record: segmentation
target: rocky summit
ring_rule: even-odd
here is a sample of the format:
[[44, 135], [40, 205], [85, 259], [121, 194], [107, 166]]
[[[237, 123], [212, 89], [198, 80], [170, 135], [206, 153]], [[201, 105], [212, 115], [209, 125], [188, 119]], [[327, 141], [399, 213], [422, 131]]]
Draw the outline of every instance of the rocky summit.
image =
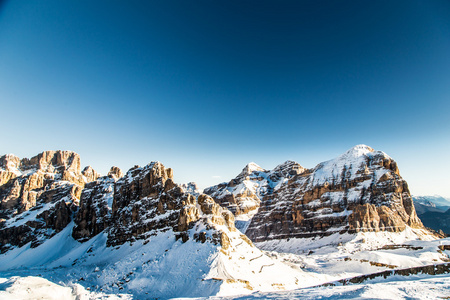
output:
[[0, 158], [0, 251], [4, 252], [16, 246], [22, 246], [28, 243], [35, 247], [43, 241], [61, 231], [71, 222], [73, 214], [77, 209], [82, 191], [85, 184], [98, 178], [99, 174], [88, 166], [81, 172], [79, 155], [71, 151], [45, 151], [29, 159], [20, 159], [13, 155], [5, 155]]
[[417, 216], [407, 183], [401, 176], [396, 162], [382, 151], [376, 151], [365, 145], [357, 145], [337, 158], [318, 164], [314, 169], [306, 169], [293, 162], [287, 162], [278, 166], [273, 171], [267, 171], [253, 164], [247, 166], [234, 180], [204, 190], [220, 203], [239, 214], [247, 214], [247, 223], [243, 228], [250, 239], [256, 242], [277, 239], [324, 236], [336, 233], [351, 233], [373, 231], [401, 232], [407, 227], [422, 230], [426, 230]]

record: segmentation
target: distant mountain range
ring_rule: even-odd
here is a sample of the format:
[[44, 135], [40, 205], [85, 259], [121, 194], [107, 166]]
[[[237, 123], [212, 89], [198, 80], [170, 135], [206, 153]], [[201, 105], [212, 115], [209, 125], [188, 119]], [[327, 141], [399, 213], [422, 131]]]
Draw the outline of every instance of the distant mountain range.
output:
[[450, 199], [445, 198], [441, 196], [435, 195], [433, 196], [413, 196], [413, 199], [417, 214], [425, 226], [432, 229], [436, 231], [442, 230], [445, 234], [450, 235]]
[[436, 205], [437, 206], [450, 206], [450, 198], [445, 198], [441, 196], [437, 195], [433, 195], [435, 196], [413, 196], [413, 198], [415, 202], [427, 205], [428, 203], [432, 203]]

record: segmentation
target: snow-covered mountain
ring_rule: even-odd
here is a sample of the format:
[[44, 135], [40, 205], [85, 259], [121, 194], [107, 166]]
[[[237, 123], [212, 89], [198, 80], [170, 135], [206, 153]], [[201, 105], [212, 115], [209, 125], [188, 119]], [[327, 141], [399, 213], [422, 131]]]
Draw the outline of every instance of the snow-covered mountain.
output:
[[395, 162], [382, 152], [360, 144], [337, 158], [320, 164], [309, 170], [290, 160], [269, 171], [251, 163], [233, 180], [207, 189], [203, 195], [193, 183], [178, 185], [173, 180], [173, 170], [156, 161], [143, 167], [135, 166], [125, 173], [113, 166], [107, 176], [102, 176], [88, 166], [81, 171], [80, 157], [72, 151], [46, 151], [30, 159], [20, 159], [12, 155], [0, 156], [0, 296], [19, 295], [20, 287], [40, 285], [62, 295], [69, 293], [75, 298], [155, 298], [223, 296], [298, 289], [393, 268], [414, 267], [449, 261], [448, 250], [425, 229], [417, 218], [406, 183], [400, 176]]
[[[401, 232], [409, 227], [414, 229], [418, 235], [429, 235], [417, 216], [406, 181], [401, 178], [396, 162], [382, 151], [376, 151], [366, 145], [358, 145], [336, 158], [319, 164], [314, 169], [306, 169], [294, 162], [287, 162], [270, 171], [266, 171], [254, 164], [248, 165], [234, 180], [204, 190], [217, 201], [235, 212], [237, 216], [243, 213], [250, 221], [243, 229], [252, 241], [259, 242], [275, 239], [287, 239], [303, 237], [321, 237], [335, 233], [375, 231]], [[251, 207], [247, 211], [240, 207]]]

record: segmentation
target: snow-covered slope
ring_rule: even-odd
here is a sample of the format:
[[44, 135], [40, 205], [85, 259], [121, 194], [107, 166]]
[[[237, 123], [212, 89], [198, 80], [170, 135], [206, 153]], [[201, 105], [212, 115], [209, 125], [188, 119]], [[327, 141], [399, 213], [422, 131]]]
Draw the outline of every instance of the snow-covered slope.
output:
[[[29, 276], [38, 276], [46, 279], [41, 286], [51, 288], [51, 293], [57, 293], [54, 283], [58, 283], [89, 299], [121, 298], [132, 297], [136, 299], [182, 297], [194, 297], [216, 295], [223, 297], [241, 294], [248, 294], [242, 299], [305, 297], [309, 295], [317, 297], [337, 296], [341, 291], [346, 296], [348, 291], [366, 289], [367, 285], [393, 285], [400, 290], [404, 287], [401, 282], [414, 280], [435, 282], [448, 281], [448, 277], [440, 276], [433, 278], [427, 276], [393, 277], [383, 281], [377, 280], [341, 289], [337, 287], [324, 287], [306, 288], [346, 278], [388, 270], [449, 262], [449, 251], [439, 247], [450, 244], [449, 238], [439, 241], [411, 241], [411, 232], [394, 233], [372, 232], [359, 233], [357, 238], [349, 234], [325, 237], [338, 244], [333, 246], [322, 239], [292, 239], [291, 244], [299, 253], [262, 252], [239, 239], [240, 232], [226, 232], [230, 237], [230, 247], [221, 252], [210, 242], [201, 243], [195, 242], [196, 227], [189, 231], [190, 239], [185, 243], [173, 238], [171, 231], [159, 235], [149, 243], [142, 242], [126, 243], [119, 247], [106, 247], [106, 236], [101, 234], [85, 243], [80, 243], [70, 238], [70, 228], [60, 233], [37, 248], [16, 249], [2, 256], [0, 262], [0, 276], [10, 280], [5, 284], [0, 283], [0, 296], [17, 295], [37, 278], [21, 278]], [[411, 290], [404, 290], [404, 297], [411, 297], [418, 294]], [[276, 250], [275, 240], [269, 241]], [[379, 299], [381, 294], [369, 294]], [[21, 276], [18, 281], [11, 276]], [[388, 243], [392, 246], [379, 246]], [[54, 256], [47, 256], [50, 251]], [[68, 297], [58, 299], [75, 299]]]
[[[425, 275], [418, 275], [406, 277], [397, 276], [370, 281], [356, 285], [320, 286], [288, 291], [266, 292], [260, 292], [249, 295], [241, 296], [197, 298], [195, 299], [233, 299], [237, 300], [260, 299], [284, 299], [288, 300], [293, 299], [445, 299], [450, 297], [450, 277], [447, 274], [435, 276]], [[108, 294], [89, 291], [85, 289], [79, 284], [71, 284], [67, 286], [59, 285], [38, 277], [28, 276], [30, 277], [20, 277], [0, 278], [0, 299], [11, 300], [21, 299], [25, 300], [44, 299], [53, 299], [57, 300], [66, 299], [88, 300], [95, 299], [134, 299], [132, 295], [128, 294]]]
[[[62, 281], [66, 284], [79, 284], [94, 291], [110, 294], [123, 293], [133, 294], [136, 298], [145, 298], [149, 295], [165, 299], [173, 297], [187, 296], [194, 297], [216, 295], [248, 294], [254, 291], [269, 291], [291, 289], [314, 285], [315, 283], [327, 281], [326, 276], [310, 274], [297, 268], [292, 268], [277, 260], [267, 256], [242, 237], [239, 231], [230, 231], [223, 225], [221, 229], [229, 237], [229, 246], [219, 248], [214, 242], [207, 240], [203, 243], [195, 240], [196, 233], [205, 232], [205, 227], [200, 224], [188, 231], [189, 241], [177, 240], [174, 231], [168, 231], [157, 235], [149, 242], [141, 240], [116, 247], [106, 247], [107, 234], [100, 234], [85, 243], [79, 243], [71, 237], [72, 224], [64, 230], [35, 249], [27, 246], [13, 250], [0, 256], [0, 271], [25, 276], [38, 274], [54, 282]], [[214, 231], [206, 231], [212, 235]]]
[[258, 293], [248, 296], [241, 296], [222, 298], [209, 298], [212, 299], [232, 299], [236, 300], [263, 299], [275, 299], [279, 300], [302, 299], [431, 299], [446, 299], [450, 297], [450, 277], [447, 274], [435, 276], [425, 275], [418, 275], [407, 277], [396, 276], [391, 278], [375, 280], [356, 285], [321, 286], [285, 292]]

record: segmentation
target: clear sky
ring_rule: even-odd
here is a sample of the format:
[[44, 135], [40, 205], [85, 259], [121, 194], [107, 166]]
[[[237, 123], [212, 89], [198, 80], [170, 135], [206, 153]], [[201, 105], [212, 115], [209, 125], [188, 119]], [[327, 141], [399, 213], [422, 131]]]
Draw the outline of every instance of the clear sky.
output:
[[366, 144], [378, 150], [383, 150], [398, 162], [402, 176], [407, 180], [413, 194], [439, 194], [450, 198], [450, 1], [316, 1], [119, 1], [11, 0], [0, 2], [0, 154], [13, 153], [21, 157], [30, 157], [44, 150], [64, 149], [79, 152], [83, 163], [105, 174], [111, 165], [117, 165], [125, 171], [136, 164], [143, 165], [155, 160], [173, 168], [177, 182], [195, 181], [204, 187], [231, 179], [249, 162], [253, 161], [268, 170], [289, 159], [310, 168], [322, 161], [333, 158], [357, 144]]

